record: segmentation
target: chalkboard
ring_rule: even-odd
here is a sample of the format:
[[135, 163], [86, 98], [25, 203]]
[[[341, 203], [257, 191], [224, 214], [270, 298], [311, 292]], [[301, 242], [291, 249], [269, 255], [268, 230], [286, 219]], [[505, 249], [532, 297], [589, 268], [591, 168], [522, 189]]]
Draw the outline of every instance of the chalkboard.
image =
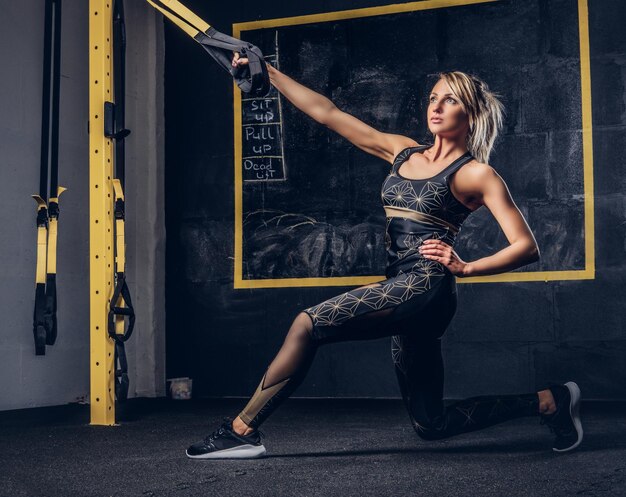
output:
[[[279, 93], [273, 85], [270, 91], [265, 97], [250, 97], [242, 98], [242, 145], [243, 155], [242, 160], [243, 182], [256, 181], [273, 181], [285, 179], [284, 158], [282, 143], [282, 131], [281, 108]], [[276, 52], [272, 56], [265, 55], [265, 61], [276, 67]]]
[[[264, 21], [262, 29], [244, 29], [239, 36], [259, 46], [277, 68], [294, 80], [330, 98], [340, 108], [381, 131], [407, 135], [419, 143], [432, 142], [425, 120], [427, 97], [441, 70], [458, 70], [478, 75], [500, 94], [507, 111], [505, 126], [489, 161], [505, 181], [540, 245], [542, 260], [515, 270], [519, 272], [536, 272], [558, 279], [556, 272], [585, 269], [585, 216], [593, 215], [584, 201], [583, 158], [580, 51], [577, 0], [557, 0], [550, 2], [505, 0], [492, 2], [343, 19], [318, 21], [268, 27], [272, 21]], [[241, 141], [243, 182], [235, 187], [242, 190], [242, 238], [242, 280], [383, 276], [386, 260], [384, 245], [385, 218], [380, 199], [380, 187], [391, 165], [364, 152], [333, 131], [314, 121], [273, 88], [268, 99], [243, 100]], [[454, 247], [468, 261], [489, 255], [509, 244], [486, 207], [469, 216]], [[547, 25], [545, 8], [559, 22]], [[489, 32], [497, 28], [498, 38], [490, 38]]]

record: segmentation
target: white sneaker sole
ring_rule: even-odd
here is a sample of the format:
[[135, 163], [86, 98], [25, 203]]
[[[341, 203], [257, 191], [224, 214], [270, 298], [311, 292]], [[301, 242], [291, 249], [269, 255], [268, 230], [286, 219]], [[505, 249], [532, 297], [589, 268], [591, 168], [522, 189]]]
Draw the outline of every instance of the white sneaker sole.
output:
[[570, 415], [572, 418], [578, 437], [576, 442], [568, 448], [562, 449], [557, 449], [553, 447], [553, 451], [558, 452], [567, 452], [577, 447], [581, 442], [583, 438], [583, 431], [579, 415], [580, 399], [580, 390], [578, 386], [575, 382], [568, 382], [564, 384], [570, 392], [571, 398], [569, 409]]
[[186, 450], [186, 454], [189, 458], [196, 459], [233, 459], [256, 458], [263, 457], [266, 453], [265, 445], [252, 445], [248, 444], [230, 448], [198, 455], [190, 455]]

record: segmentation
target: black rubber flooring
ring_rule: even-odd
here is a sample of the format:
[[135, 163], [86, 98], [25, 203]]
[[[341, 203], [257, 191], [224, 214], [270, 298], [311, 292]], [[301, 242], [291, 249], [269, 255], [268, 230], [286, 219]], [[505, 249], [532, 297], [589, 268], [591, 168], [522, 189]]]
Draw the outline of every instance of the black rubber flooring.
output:
[[120, 426], [89, 426], [89, 405], [73, 405], [0, 412], [0, 493], [3, 497], [128, 496], [150, 497], [163, 496], [267, 497], [360, 496], [436, 496], [579, 496], [626, 497], [626, 403], [582, 402], [581, 413], [585, 437], [581, 445], [571, 453], [557, 454], [551, 450], [552, 436], [547, 427], [539, 424], [539, 418], [520, 418], [481, 430], [438, 441], [422, 441], [413, 430], [401, 400], [289, 399], [261, 426], [268, 457], [254, 460], [189, 460], [184, 448], [208, 434], [221, 423], [223, 416], [235, 416], [245, 404], [245, 399], [212, 399], [177, 401], [162, 399], [131, 399], [120, 411]]

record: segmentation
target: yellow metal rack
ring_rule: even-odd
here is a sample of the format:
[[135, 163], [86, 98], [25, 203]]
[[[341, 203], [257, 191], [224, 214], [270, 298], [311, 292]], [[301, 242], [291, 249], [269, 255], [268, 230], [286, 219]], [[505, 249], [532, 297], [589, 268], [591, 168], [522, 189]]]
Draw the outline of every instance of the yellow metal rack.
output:
[[115, 425], [115, 342], [109, 338], [107, 330], [109, 306], [114, 286], [114, 214], [113, 167], [112, 160], [113, 152], [112, 139], [106, 137], [104, 131], [104, 102], [113, 100], [112, 62], [112, 0], [89, 0], [89, 81], [90, 93], [89, 116], [89, 147], [90, 151], [89, 184], [90, 300], [90, 389], [91, 425]]

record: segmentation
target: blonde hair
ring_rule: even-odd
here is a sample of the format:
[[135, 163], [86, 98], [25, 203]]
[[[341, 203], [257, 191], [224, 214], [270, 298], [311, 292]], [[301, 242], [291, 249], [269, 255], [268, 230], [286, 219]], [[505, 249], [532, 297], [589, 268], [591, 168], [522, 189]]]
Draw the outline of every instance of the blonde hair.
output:
[[504, 106], [499, 99], [500, 95], [490, 90], [485, 82], [476, 76], [457, 71], [438, 73], [439, 78], [445, 80], [450, 87], [453, 93], [460, 101], [464, 111], [469, 117], [469, 129], [467, 137], [467, 147], [470, 152], [479, 162], [487, 163], [497, 137], [502, 127], [505, 113]]

